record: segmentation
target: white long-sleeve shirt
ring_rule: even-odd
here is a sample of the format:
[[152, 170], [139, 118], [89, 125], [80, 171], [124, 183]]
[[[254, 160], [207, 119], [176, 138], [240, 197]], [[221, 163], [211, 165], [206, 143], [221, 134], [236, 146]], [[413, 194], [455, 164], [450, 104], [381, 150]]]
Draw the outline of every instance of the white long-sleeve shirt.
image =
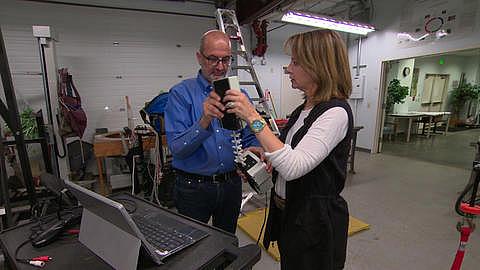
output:
[[275, 191], [278, 196], [285, 198], [286, 181], [293, 180], [305, 175], [321, 163], [337, 145], [345, 138], [348, 128], [348, 115], [344, 108], [338, 107], [333, 107], [324, 112], [312, 125], [304, 136], [294, 149], [291, 148], [291, 142], [293, 135], [304, 125], [304, 120], [312, 109], [302, 111], [299, 117], [288, 133], [286, 139], [284, 147], [273, 152], [265, 152], [265, 156], [271, 161], [272, 165], [279, 173], [275, 186]]

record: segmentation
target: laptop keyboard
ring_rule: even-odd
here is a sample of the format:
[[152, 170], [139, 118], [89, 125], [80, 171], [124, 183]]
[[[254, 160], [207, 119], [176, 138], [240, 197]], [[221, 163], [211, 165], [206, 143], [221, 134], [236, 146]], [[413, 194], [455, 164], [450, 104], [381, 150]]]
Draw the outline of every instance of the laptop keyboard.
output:
[[148, 218], [138, 215], [132, 215], [132, 218], [141, 232], [149, 243], [159, 250], [159, 255], [165, 255], [170, 254], [191, 244], [195, 241], [193, 238], [174, 229], [161, 223], [159, 220]]

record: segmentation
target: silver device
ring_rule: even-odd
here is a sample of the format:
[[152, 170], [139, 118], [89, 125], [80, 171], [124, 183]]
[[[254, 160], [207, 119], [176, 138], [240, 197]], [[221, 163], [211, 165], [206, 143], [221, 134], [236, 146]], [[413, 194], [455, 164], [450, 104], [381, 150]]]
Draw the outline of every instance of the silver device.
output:
[[265, 193], [269, 191], [273, 187], [273, 183], [271, 179], [271, 174], [267, 172], [265, 163], [261, 161], [259, 157], [250, 151], [242, 151], [241, 156], [242, 162], [238, 164], [243, 173], [246, 174], [248, 182], [252, 189], [259, 194]]

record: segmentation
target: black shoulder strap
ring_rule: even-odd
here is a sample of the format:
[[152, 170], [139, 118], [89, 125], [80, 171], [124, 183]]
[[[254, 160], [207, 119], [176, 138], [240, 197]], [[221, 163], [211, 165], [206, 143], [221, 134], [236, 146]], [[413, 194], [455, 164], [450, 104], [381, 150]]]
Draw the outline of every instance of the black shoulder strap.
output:
[[[304, 125], [296, 132], [292, 138], [291, 145], [293, 149], [300, 141], [307, 132], [308, 130], [317, 119], [321, 115], [326, 111], [334, 107], [341, 107], [345, 109], [349, 115], [349, 122], [351, 121], [350, 112], [348, 103], [344, 100], [332, 99], [332, 100], [320, 103], [315, 106], [309, 114], [304, 120]], [[349, 128], [350, 130], [351, 123], [349, 123]]]
[[[288, 133], [291, 128], [295, 123], [304, 107], [304, 103], [300, 105], [292, 112], [290, 117], [287, 123], [283, 129], [282, 130], [279, 138], [284, 144]], [[276, 180], [278, 176], [278, 172], [274, 169], [272, 173], [272, 180], [275, 185]]]
[[280, 140], [283, 142], [285, 142], [286, 138], [287, 135], [292, 126], [294, 125], [298, 118], [300, 114], [304, 107], [304, 103], [299, 106], [292, 112], [290, 117], [287, 123], [284, 128], [283, 128], [280, 136]]

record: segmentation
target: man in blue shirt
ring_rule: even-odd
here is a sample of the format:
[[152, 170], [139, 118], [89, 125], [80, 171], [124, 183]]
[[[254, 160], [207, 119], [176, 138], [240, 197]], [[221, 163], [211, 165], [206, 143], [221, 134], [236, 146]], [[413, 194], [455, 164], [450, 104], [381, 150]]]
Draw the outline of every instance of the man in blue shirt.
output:
[[[174, 86], [170, 89], [169, 98], [165, 110], [165, 127], [168, 145], [173, 156], [173, 166], [176, 172], [175, 195], [176, 207], [180, 213], [206, 223], [213, 216], [213, 225], [234, 234], [241, 204], [242, 182], [235, 170], [234, 157], [231, 139], [232, 131], [222, 128], [219, 119], [223, 117], [224, 108], [212, 88], [212, 81], [225, 77], [232, 59], [230, 41], [226, 34], [217, 30], [212, 30], [205, 33], [202, 37], [199, 51], [195, 54], [201, 68], [196, 78], [187, 79]], [[243, 147], [258, 146], [258, 142], [248, 127], [241, 130]]]

